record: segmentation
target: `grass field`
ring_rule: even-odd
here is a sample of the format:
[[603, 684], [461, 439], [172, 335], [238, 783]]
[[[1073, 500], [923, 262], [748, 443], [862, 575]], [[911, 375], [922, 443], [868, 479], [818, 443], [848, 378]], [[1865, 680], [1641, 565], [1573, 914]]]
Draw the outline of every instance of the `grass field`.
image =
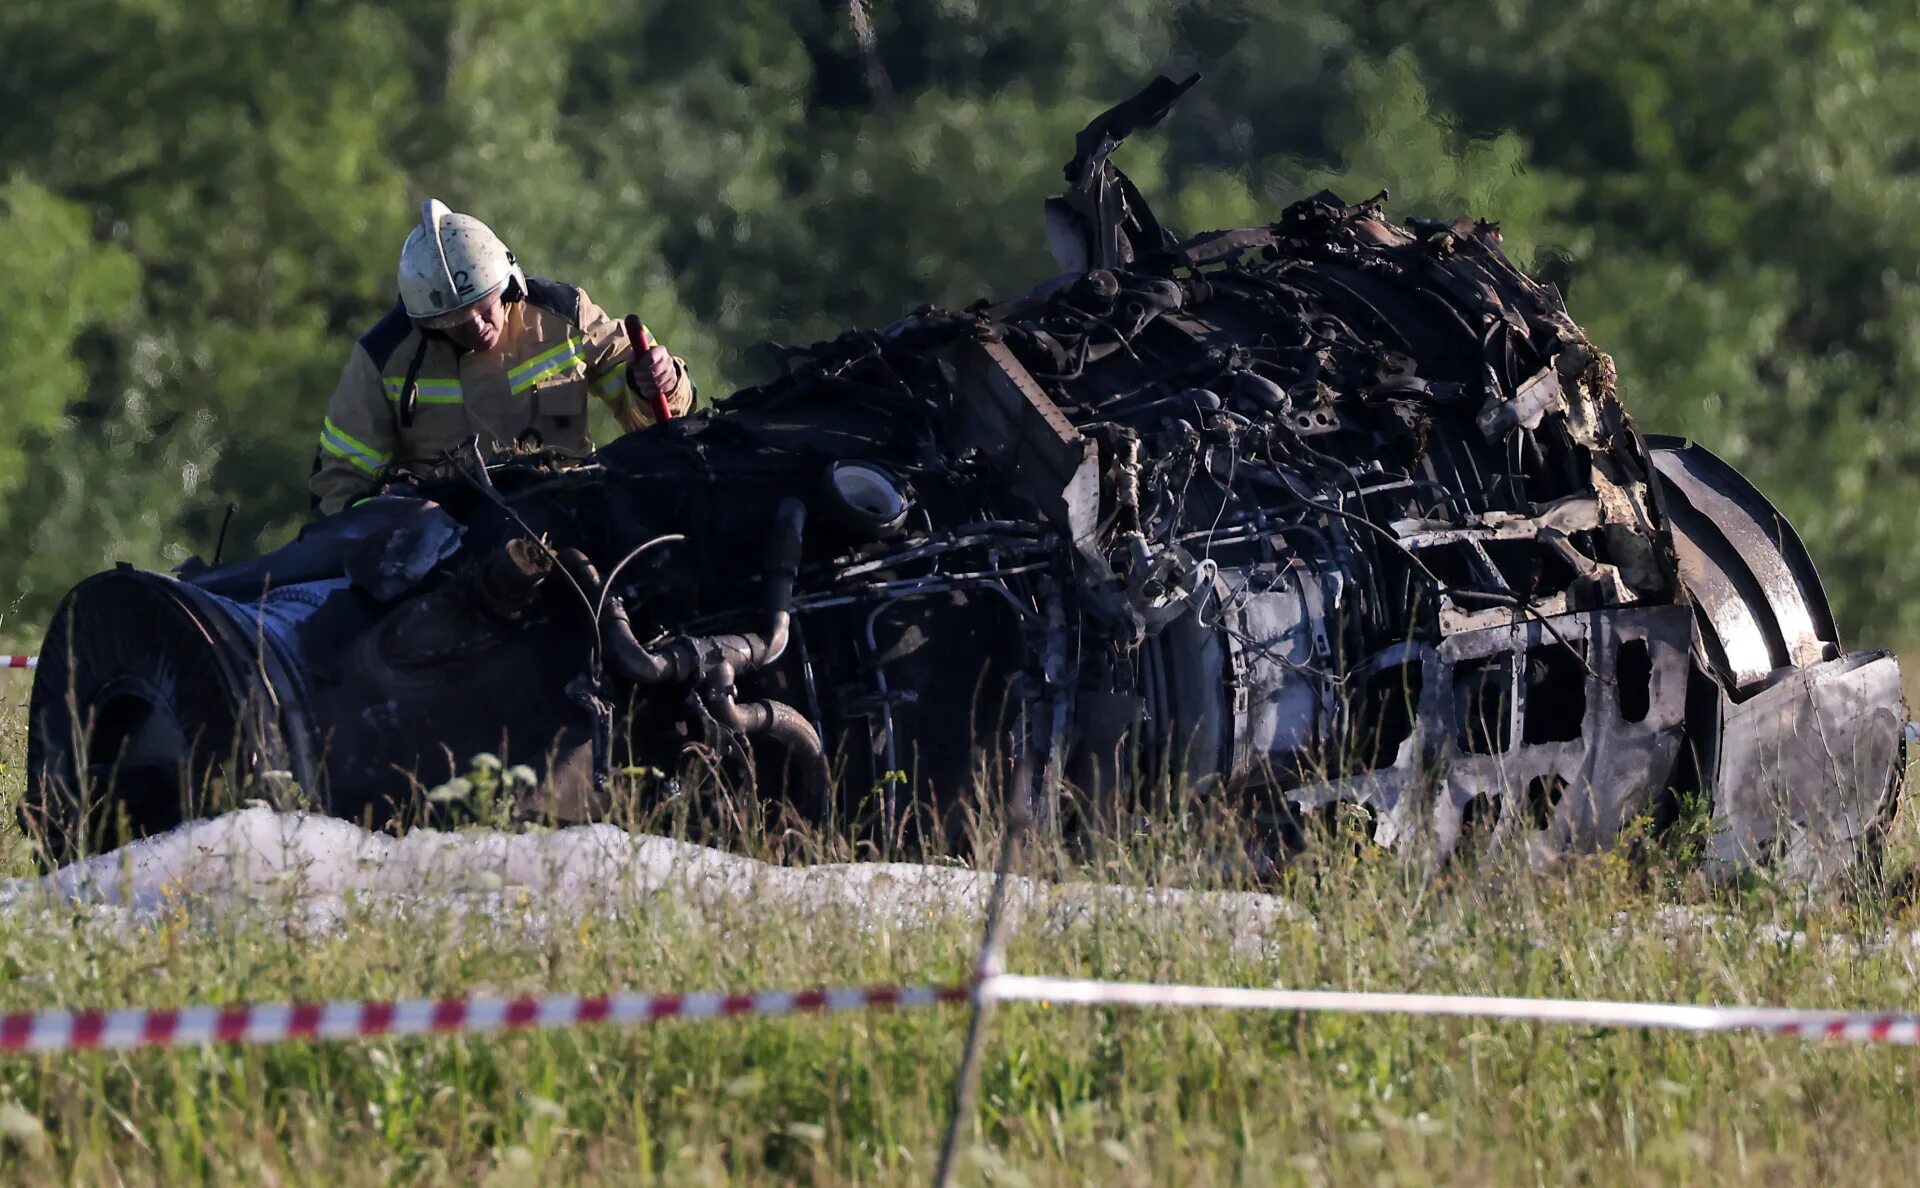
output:
[[[964, 1178], [997, 1184], [1912, 1183], [1920, 1163], [1914, 1051], [1733, 1038], [1385, 1018], [1134, 1012], [1039, 1005], [1001, 1006], [992, 1026]], [[20, 1058], [0, 1062], [0, 1180], [10, 1183], [519, 1184], [922, 1183], [930, 1176], [966, 1021], [961, 1008], [886, 1015], [681, 1023], [554, 1034]], [[1206, 922], [1113, 907], [1063, 928], [1026, 927], [1010, 946], [1012, 970], [1248, 985], [1915, 1008], [1918, 915], [1897, 893], [1916, 846], [1910, 813], [1897, 829], [1886, 880], [1819, 893], [1762, 882], [1716, 891], [1683, 866], [1598, 857], [1541, 877], [1500, 859], [1435, 881], [1368, 849], [1334, 844], [1276, 887], [1303, 910], [1258, 938], [1226, 935]], [[960, 980], [978, 936], [972, 921], [781, 909], [701, 908], [655, 896], [617, 914], [545, 923], [359, 909], [350, 928], [318, 932], [285, 926], [274, 908], [203, 918], [185, 909], [138, 927], [94, 911], [0, 913], [0, 1008], [560, 990], [745, 988]], [[1169, 821], [1074, 870], [1041, 853], [1034, 868], [1055, 878], [1225, 886], [1205, 840]], [[5, 806], [18, 794], [25, 727], [17, 706], [0, 719]], [[31, 871], [23, 840], [7, 836], [5, 874]]]

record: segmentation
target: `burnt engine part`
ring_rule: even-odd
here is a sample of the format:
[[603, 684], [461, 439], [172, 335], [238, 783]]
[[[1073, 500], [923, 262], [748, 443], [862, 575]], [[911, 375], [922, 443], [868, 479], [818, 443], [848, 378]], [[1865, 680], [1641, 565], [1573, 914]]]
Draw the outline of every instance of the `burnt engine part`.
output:
[[158, 829], [197, 809], [165, 775], [240, 789], [277, 770], [319, 808], [389, 826], [449, 808], [422, 799], [483, 749], [540, 774], [520, 813], [575, 821], [607, 814], [625, 774], [684, 771], [690, 757], [804, 816], [898, 843], [931, 835], [960, 841], [984, 787], [1027, 797], [1062, 831], [1175, 793], [1251, 811], [1276, 852], [1304, 843], [1311, 821], [1344, 805], [1367, 816], [1375, 840], [1442, 861], [1483, 839], [1513, 839], [1541, 857], [1608, 847], [1627, 829], [1708, 806], [1717, 869], [1771, 862], [1814, 876], [1854, 861], [1891, 817], [1904, 769], [1899, 669], [1890, 654], [1844, 651], [1805, 547], [1759, 491], [1700, 445], [1639, 434], [1617, 398], [1612, 361], [1571, 321], [1558, 296], [1511, 265], [1491, 223], [1387, 222], [1381, 197], [1352, 206], [1325, 192], [1291, 206], [1272, 224], [1174, 239], [1108, 157], [1127, 132], [1155, 122], [1185, 87], [1163, 81], [1090, 125], [1047, 217], [1065, 272], [1022, 297], [961, 312], [926, 308], [892, 325], [785, 352], [783, 374], [703, 412], [620, 438], [582, 465], [531, 454], [396, 479], [388, 496], [313, 524], [290, 546], [244, 564], [96, 575], [74, 589], [52, 627], [35, 682], [27, 815], [62, 855], [95, 843], [108, 816]]
[[831, 464], [826, 473], [827, 502], [843, 527], [863, 541], [899, 533], [913, 507], [910, 494], [897, 477], [872, 462], [844, 459]]

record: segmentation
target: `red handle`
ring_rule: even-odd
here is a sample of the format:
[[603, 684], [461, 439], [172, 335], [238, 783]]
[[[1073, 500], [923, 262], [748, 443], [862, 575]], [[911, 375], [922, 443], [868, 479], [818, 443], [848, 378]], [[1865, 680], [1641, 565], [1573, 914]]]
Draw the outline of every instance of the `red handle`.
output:
[[[657, 343], [650, 331], [636, 314], [629, 313], [624, 320], [625, 329], [634, 349], [634, 358], [629, 368], [641, 366], [641, 356], [655, 347]], [[669, 406], [665, 393], [656, 392], [645, 396], [650, 402], [656, 421], [664, 421], [672, 418], [673, 414]]]

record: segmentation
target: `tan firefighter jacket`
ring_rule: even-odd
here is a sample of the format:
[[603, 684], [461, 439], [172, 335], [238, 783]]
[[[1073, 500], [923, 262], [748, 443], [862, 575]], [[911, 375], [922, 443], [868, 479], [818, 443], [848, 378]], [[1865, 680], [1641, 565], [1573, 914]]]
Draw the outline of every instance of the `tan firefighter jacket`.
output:
[[[524, 298], [507, 302], [507, 323], [493, 348], [481, 354], [462, 350], [442, 335], [419, 330], [398, 305], [358, 341], [329, 403], [310, 484], [317, 511], [328, 515], [373, 491], [383, 470], [406, 465], [424, 469], [477, 435], [483, 450], [524, 441], [582, 454], [593, 447], [586, 430], [589, 393], [607, 403], [626, 431], [652, 423], [652, 413], [624, 386], [632, 350], [621, 324], [604, 313], [579, 287], [529, 277]], [[676, 417], [689, 411], [695, 390], [682, 361], [676, 358], [678, 381], [667, 402]]]

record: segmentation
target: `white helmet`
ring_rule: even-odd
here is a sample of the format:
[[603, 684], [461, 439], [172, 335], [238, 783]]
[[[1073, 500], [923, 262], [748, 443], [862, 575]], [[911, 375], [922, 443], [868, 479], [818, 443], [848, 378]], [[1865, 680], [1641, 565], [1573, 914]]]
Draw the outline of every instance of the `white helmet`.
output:
[[434, 323], [504, 290], [511, 281], [524, 288], [525, 279], [513, 255], [491, 229], [475, 217], [454, 212], [436, 198], [422, 204], [420, 224], [408, 235], [399, 258], [398, 279], [403, 306], [411, 319], [431, 327]]

